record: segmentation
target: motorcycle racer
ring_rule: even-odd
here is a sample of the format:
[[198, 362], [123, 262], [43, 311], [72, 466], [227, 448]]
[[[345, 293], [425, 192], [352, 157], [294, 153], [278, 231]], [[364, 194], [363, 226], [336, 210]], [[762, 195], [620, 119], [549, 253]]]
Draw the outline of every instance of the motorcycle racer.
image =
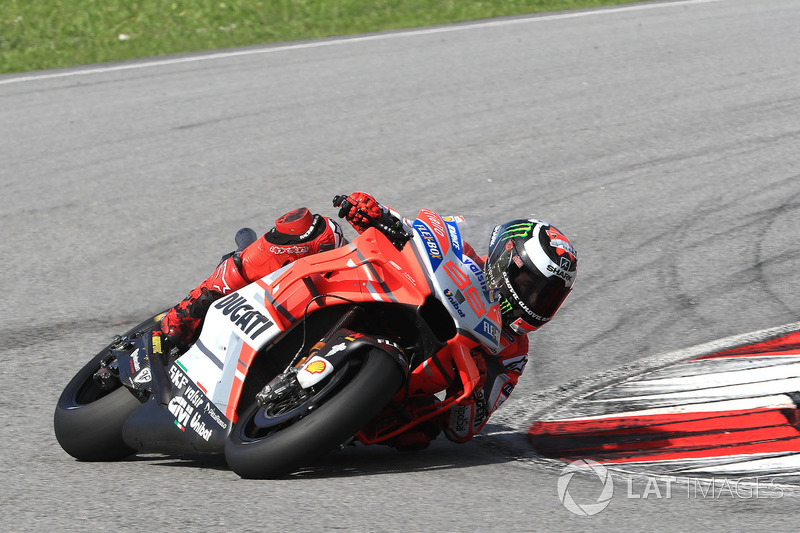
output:
[[[464, 252], [484, 270], [489, 289], [499, 300], [503, 326], [501, 340], [502, 350], [495, 355], [480, 349], [473, 349], [472, 356], [481, 376], [472, 398], [453, 407], [434, 423], [424, 423], [397, 437], [391, 445], [404, 450], [425, 448], [441, 430], [449, 440], [460, 443], [467, 442], [485, 426], [489, 417], [510, 395], [526, 365], [529, 346], [527, 334], [539, 328], [551, 319], [571, 291], [576, 275], [577, 255], [569, 240], [554, 227], [542, 221], [517, 219], [495, 227], [490, 242], [488, 255], [480, 258], [466, 242]], [[226, 255], [212, 274], [165, 314], [154, 336], [161, 335], [168, 343], [182, 348], [196, 340], [203, 318], [212, 302], [300, 258], [347, 244], [339, 223], [302, 207], [289, 212], [277, 219], [273, 228], [242, 250]], [[369, 193], [357, 192], [349, 195], [339, 216], [346, 219], [360, 234], [387, 215], [400, 222], [406, 223], [397, 213], [380, 204]]]

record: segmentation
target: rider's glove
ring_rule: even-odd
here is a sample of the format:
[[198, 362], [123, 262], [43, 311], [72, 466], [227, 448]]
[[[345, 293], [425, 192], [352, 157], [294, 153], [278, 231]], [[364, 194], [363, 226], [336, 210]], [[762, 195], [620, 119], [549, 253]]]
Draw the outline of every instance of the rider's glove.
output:
[[[469, 405], [475, 402], [482, 392], [487, 380], [487, 366], [484, 352], [481, 348], [477, 347], [470, 350], [470, 354], [475, 365], [479, 373], [479, 380], [474, 386], [472, 394], [464, 399], [460, 400], [459, 405]], [[463, 384], [457, 380], [447, 390], [447, 396], [460, 396], [463, 392]]]
[[349, 211], [343, 217], [360, 233], [367, 229], [373, 222], [379, 221], [382, 215], [381, 205], [369, 194], [361, 192], [354, 192], [347, 197], [346, 201], [352, 206]]
[[461, 443], [468, 441], [479, 432], [488, 419], [489, 411], [487, 407], [486, 395], [484, 389], [487, 377], [487, 366], [483, 350], [475, 347], [470, 353], [480, 375], [479, 379], [471, 395], [467, 398], [452, 406], [450, 410], [444, 413], [440, 420], [445, 436], [451, 441]]
[[480, 376], [479, 382], [475, 386], [475, 393], [473, 393], [473, 398], [476, 394], [476, 393], [482, 390], [485, 384], [487, 377], [487, 369], [485, 357], [483, 351], [479, 348], [471, 350], [470, 354], [479, 372]]

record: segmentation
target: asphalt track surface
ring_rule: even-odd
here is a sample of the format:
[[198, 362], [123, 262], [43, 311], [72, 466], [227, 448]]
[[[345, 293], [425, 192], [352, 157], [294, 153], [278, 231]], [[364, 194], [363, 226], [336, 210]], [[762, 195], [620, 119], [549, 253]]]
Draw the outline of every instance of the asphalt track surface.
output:
[[[674, 489], [670, 498], [642, 498], [647, 480], [619, 483], [609, 507], [593, 517], [575, 517], [558, 501], [559, 471], [530, 457], [519, 434], [547, 401], [616, 368], [735, 335], [797, 322], [800, 297], [800, 128], [800, 5], [796, 0], [700, 1], [637, 4], [619, 8], [508, 19], [346, 39], [308, 42], [0, 77], [0, 254], [4, 267], [0, 381], [1, 472], [0, 527], [3, 531], [208, 530], [544, 531], [795, 530], [800, 498], [789, 490], [776, 497], [700, 496]], [[219, 461], [147, 456], [113, 464], [79, 464], [61, 451], [52, 433], [52, 413], [59, 393], [73, 373], [116, 332], [179, 299], [211, 270], [241, 225], [267, 230], [276, 216], [299, 204], [333, 215], [332, 195], [362, 189], [409, 215], [424, 206], [448, 213], [497, 213], [501, 217], [536, 215], [554, 223], [573, 240], [581, 260], [577, 286], [556, 320], [533, 336], [531, 361], [517, 391], [483, 437], [461, 447], [440, 441], [423, 453], [403, 455], [378, 447], [349, 450], [294, 478], [276, 481], [242, 481]]]

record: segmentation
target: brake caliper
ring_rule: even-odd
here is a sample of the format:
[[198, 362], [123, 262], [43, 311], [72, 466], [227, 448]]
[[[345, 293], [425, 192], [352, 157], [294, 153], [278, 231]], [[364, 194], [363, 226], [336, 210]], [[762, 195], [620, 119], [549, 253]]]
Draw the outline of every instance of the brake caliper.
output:
[[306, 392], [300, 384], [297, 378], [297, 369], [292, 368], [288, 371], [277, 376], [264, 387], [256, 396], [257, 403], [263, 408], [268, 408], [268, 406], [279, 403], [299, 403], [307, 398]]

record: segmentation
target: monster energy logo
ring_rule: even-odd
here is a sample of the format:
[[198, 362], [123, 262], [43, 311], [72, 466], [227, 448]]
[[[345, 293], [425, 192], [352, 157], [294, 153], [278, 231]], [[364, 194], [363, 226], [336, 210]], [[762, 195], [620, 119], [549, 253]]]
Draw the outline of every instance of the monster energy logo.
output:
[[531, 232], [533, 227], [533, 223], [529, 222], [524, 222], [510, 225], [500, 236], [501, 239], [507, 240], [512, 238], [521, 237], [527, 237]]
[[503, 299], [500, 303], [500, 307], [501, 313], [504, 313], [512, 311], [512, 305], [507, 299]]

